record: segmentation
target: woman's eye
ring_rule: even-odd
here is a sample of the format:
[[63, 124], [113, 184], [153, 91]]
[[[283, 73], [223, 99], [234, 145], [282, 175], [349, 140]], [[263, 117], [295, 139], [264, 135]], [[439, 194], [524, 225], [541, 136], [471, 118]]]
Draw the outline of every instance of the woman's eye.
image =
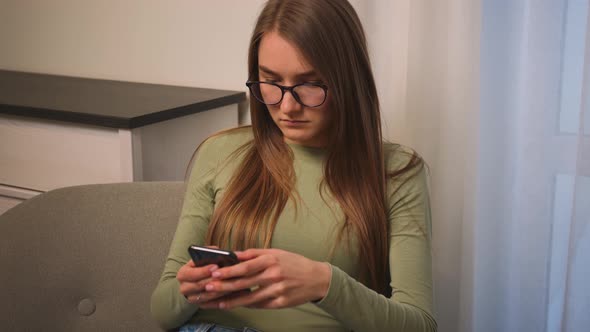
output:
[[262, 78], [261, 80], [262, 82], [271, 83], [276, 83], [280, 82], [280, 80], [275, 78]]

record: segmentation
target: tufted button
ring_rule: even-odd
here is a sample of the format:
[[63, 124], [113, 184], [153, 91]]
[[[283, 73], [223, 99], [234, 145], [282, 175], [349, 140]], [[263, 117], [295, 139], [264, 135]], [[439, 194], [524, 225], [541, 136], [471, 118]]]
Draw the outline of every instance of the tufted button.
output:
[[95, 303], [92, 300], [88, 299], [84, 299], [79, 302], [79, 303], [77, 308], [79, 313], [84, 316], [88, 316], [92, 315], [95, 311], [96, 307]]

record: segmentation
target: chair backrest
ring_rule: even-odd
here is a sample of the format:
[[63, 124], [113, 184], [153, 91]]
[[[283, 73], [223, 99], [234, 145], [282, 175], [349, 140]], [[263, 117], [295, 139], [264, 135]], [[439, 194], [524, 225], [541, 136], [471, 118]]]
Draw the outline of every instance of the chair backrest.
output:
[[0, 216], [0, 327], [1, 331], [160, 331], [150, 315], [150, 297], [162, 271], [172, 237], [180, 214], [185, 186], [183, 182], [141, 182], [132, 183], [89, 185], [58, 189], [42, 194], [19, 205]]

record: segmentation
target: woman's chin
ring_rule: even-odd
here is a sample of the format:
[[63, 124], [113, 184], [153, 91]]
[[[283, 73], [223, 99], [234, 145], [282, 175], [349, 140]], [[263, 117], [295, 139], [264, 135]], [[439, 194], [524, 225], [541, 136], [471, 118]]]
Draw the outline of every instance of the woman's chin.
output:
[[308, 136], [302, 136], [284, 135], [284, 141], [289, 144], [293, 144], [298, 145], [312, 147], [324, 147], [326, 143], [322, 140]]

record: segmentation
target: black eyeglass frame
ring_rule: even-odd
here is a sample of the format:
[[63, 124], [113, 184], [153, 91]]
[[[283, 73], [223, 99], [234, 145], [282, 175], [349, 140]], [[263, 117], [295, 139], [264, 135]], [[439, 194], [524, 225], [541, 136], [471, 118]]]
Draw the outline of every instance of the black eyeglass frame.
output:
[[[324, 104], [327, 99], [328, 90], [328, 86], [324, 84], [320, 83], [316, 83], [308, 82], [301, 83], [291, 86], [284, 86], [273, 82], [253, 81], [247, 81], [246, 85], [249, 89], [252, 95], [260, 102], [266, 105], [277, 105], [281, 103], [284, 97], [286, 91], [289, 91], [297, 102], [303, 106], [313, 108], [318, 107]], [[307, 105], [302, 102], [298, 95], [294, 90], [296, 88], [300, 86], [313, 86], [322, 88], [324, 91], [324, 99], [318, 105], [312, 106]], [[257, 94], [252, 91], [252, 86], [256, 84], [266, 84], [275, 86], [281, 89], [282, 93], [281, 97], [278, 102], [274, 103], [267, 103], [262, 99], [262, 95], [259, 99]]]

